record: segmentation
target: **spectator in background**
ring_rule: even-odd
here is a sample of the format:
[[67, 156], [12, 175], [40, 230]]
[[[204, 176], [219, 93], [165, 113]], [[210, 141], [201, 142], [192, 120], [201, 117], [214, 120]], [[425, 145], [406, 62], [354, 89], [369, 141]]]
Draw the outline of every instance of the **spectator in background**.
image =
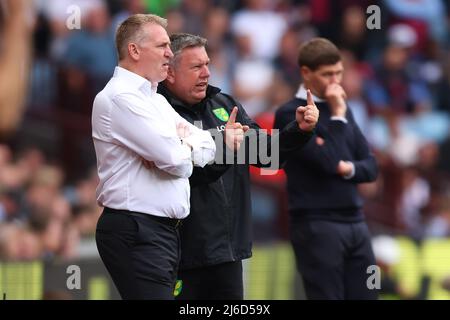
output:
[[42, 258], [42, 244], [38, 236], [28, 228], [21, 225], [11, 223], [9, 224], [0, 224], [0, 261], [28, 261]]
[[431, 212], [427, 218], [424, 224], [423, 229], [424, 234], [422, 235], [426, 238], [446, 238], [450, 237], [450, 199], [448, 195], [444, 194], [440, 194], [436, 197], [438, 198], [437, 202], [438, 202], [434, 212]]
[[417, 113], [430, 110], [432, 106], [430, 94], [425, 82], [411, 65], [412, 59], [412, 49], [415, 45], [417, 40], [417, 36], [414, 30], [406, 24], [399, 24], [390, 27], [388, 31], [389, 42], [383, 53], [382, 60], [376, 67], [374, 78], [369, 80], [366, 87], [366, 94], [370, 105], [374, 111], [383, 115], [394, 112], [402, 114], [413, 113]]
[[[447, 20], [445, 6], [445, 2], [442, 0], [416, 0], [412, 1], [408, 0], [382, 0], [389, 13], [394, 16], [394, 19], [402, 19], [414, 25], [416, 22], [425, 24], [424, 37], [429, 37], [439, 43], [445, 43], [447, 40], [448, 29], [447, 28]], [[423, 45], [426, 45], [426, 41], [424, 41]]]
[[278, 53], [280, 41], [287, 28], [287, 24], [281, 15], [270, 10], [270, 2], [267, 0], [245, 0], [243, 9], [236, 11], [232, 17], [231, 24], [231, 28], [232, 32], [235, 37], [248, 37], [250, 49], [249, 54], [251, 58], [270, 60], [274, 59]]
[[30, 1], [22, 0], [8, 0], [0, 2], [0, 71], [0, 138], [4, 137], [14, 131], [20, 123], [22, 115], [24, 111], [28, 76], [28, 71], [30, 62], [31, 30], [30, 21], [27, 21], [29, 10]]
[[279, 53], [274, 60], [274, 65], [277, 72], [282, 76], [284, 81], [285, 81], [294, 88], [295, 85], [300, 82], [300, 75], [297, 69], [296, 71], [297, 61], [297, 56], [296, 52], [301, 43], [300, 40], [300, 30], [293, 28], [289, 28], [283, 35], [280, 41]]
[[[114, 16], [112, 20], [112, 30], [115, 32], [121, 23], [125, 20], [131, 15], [141, 13], [142, 13], [150, 12], [158, 14], [154, 11], [152, 10], [149, 11], [147, 7], [146, 2], [145, 0], [121, 0], [122, 4], [122, 10], [116, 14]], [[156, 1], [151, 1], [154, 2]]]
[[178, 8], [174, 8], [174, 9], [169, 10], [166, 15], [166, 17], [168, 21], [168, 25], [167, 29], [169, 35], [175, 33], [180, 32], [184, 29], [187, 22], [184, 15], [183, 14]]
[[99, 2], [98, 0], [46, 0], [44, 1], [36, 1], [38, 10], [40, 11], [49, 22], [50, 28], [52, 32], [53, 38], [50, 45], [50, 52], [51, 58], [55, 61], [60, 61], [64, 54], [67, 45], [66, 40], [69, 35], [77, 29], [69, 29], [67, 26], [67, 20], [70, 16], [68, 12], [69, 8], [71, 15], [79, 9], [81, 14], [81, 29], [83, 26], [83, 22], [84, 14], [88, 12], [92, 6], [96, 6]]
[[414, 239], [419, 240], [423, 238], [424, 228], [424, 220], [422, 210], [428, 205], [430, 198], [430, 186], [428, 181], [421, 177], [418, 171], [415, 167], [407, 167], [403, 169], [402, 180], [402, 192], [400, 200], [399, 216], [403, 225], [403, 228], [407, 235]]
[[380, 299], [409, 299], [420, 298], [418, 297], [412, 297], [402, 286], [398, 280], [394, 271], [395, 265], [399, 263], [401, 256], [401, 249], [396, 239], [386, 235], [379, 235], [372, 238], [372, 246], [376, 260], [376, 264], [380, 269], [381, 273], [380, 286]]
[[88, 87], [95, 93], [101, 90], [111, 76], [117, 63], [117, 58], [114, 46], [114, 34], [115, 30], [112, 30], [109, 13], [106, 6], [102, 0], [95, 0], [83, 13], [83, 29], [73, 32], [71, 32], [67, 39], [67, 46], [65, 52], [62, 57], [62, 63], [68, 69], [67, 78], [71, 78], [73, 73], [77, 73], [81, 72], [85, 80], [83, 85]]
[[366, 14], [364, 9], [358, 6], [352, 6], [346, 8], [342, 16], [340, 32], [338, 36], [339, 39], [337, 44], [340, 49], [345, 49], [351, 51], [356, 56], [358, 60], [363, 60], [367, 51], [367, 46], [369, 41], [368, 37], [369, 31], [366, 26]]
[[208, 54], [211, 60], [209, 67], [211, 75], [210, 78], [210, 83], [220, 88], [225, 93], [232, 93], [232, 69], [234, 64], [232, 43], [229, 31], [229, 14], [223, 7], [213, 7], [205, 18], [205, 27], [203, 35], [208, 41]]
[[264, 111], [268, 108], [267, 99], [269, 89], [274, 79], [275, 71], [271, 61], [263, 59], [259, 59], [252, 57], [251, 50], [251, 40], [249, 36], [241, 36], [236, 39], [236, 54], [237, 52], [236, 62], [233, 69], [232, 88], [234, 94], [243, 104], [248, 115], [253, 117]]
[[[357, 190], [358, 183], [375, 181], [377, 174], [377, 164], [369, 149], [368, 143], [355, 122], [352, 111], [347, 106], [346, 93], [340, 85], [344, 71], [340, 53], [334, 44], [323, 38], [315, 38], [303, 44], [299, 51], [298, 62], [303, 81], [294, 99], [281, 106], [276, 113], [274, 127], [281, 129], [292, 120], [292, 113], [298, 105], [310, 105], [316, 103], [321, 113], [315, 135], [304, 148], [296, 152], [286, 162], [284, 169], [286, 173], [291, 223], [291, 239], [297, 263], [297, 268], [302, 277], [308, 299], [376, 299], [377, 295], [376, 291], [369, 290], [366, 284], [368, 266], [375, 264], [375, 259], [372, 251], [369, 232], [362, 210], [362, 199]], [[313, 98], [306, 89], [312, 90]]]
[[205, 31], [205, 26], [204, 21], [208, 14], [212, 4], [210, 0], [181, 0], [179, 7], [180, 12], [183, 16], [186, 22], [184, 26], [184, 30], [191, 33], [196, 34], [201, 34]]
[[29, 111], [37, 113], [42, 113], [42, 111], [47, 111], [55, 105], [58, 87], [57, 78], [58, 69], [56, 63], [50, 57], [50, 45], [53, 37], [48, 20], [41, 12], [37, 18], [34, 30], [33, 39], [33, 56], [32, 67], [30, 71], [30, 86], [27, 104], [29, 105]]
[[357, 61], [351, 52], [341, 50], [341, 57], [342, 55], [345, 71], [342, 80], [342, 85], [347, 95], [347, 103], [354, 116], [356, 123], [364, 135], [367, 135], [369, 128], [369, 115], [367, 102], [364, 98], [363, 86], [364, 80], [363, 74], [358, 68]]

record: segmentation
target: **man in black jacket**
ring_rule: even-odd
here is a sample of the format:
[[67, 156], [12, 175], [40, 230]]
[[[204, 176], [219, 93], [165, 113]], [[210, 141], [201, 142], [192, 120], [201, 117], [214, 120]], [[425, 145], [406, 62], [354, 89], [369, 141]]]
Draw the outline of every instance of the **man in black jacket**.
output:
[[368, 289], [368, 267], [375, 264], [370, 235], [361, 208], [363, 203], [357, 189], [358, 183], [375, 181], [377, 174], [377, 165], [366, 140], [362, 134], [345, 102], [346, 95], [340, 84], [342, 78], [343, 66], [339, 52], [334, 44], [324, 38], [315, 38], [303, 45], [300, 49], [298, 60], [303, 81], [295, 97], [277, 110], [275, 120], [275, 128], [284, 128], [292, 119], [292, 113], [296, 106], [307, 103], [307, 87], [315, 97], [307, 104], [316, 104], [321, 114], [316, 130], [316, 136], [287, 160], [284, 168], [287, 176], [291, 238], [296, 258], [298, 271], [302, 276], [307, 297], [311, 299], [376, 299], [377, 291]]
[[[222, 162], [221, 153], [216, 151], [216, 162], [201, 168], [195, 167], [190, 179], [191, 189], [191, 205], [190, 214], [180, 229], [181, 245], [181, 257], [178, 279], [183, 281], [180, 299], [243, 299], [242, 260], [251, 257], [251, 219], [249, 165], [250, 152], [249, 140], [267, 142], [258, 148], [264, 150], [272, 160], [279, 156], [275, 147], [272, 155], [272, 141], [246, 113], [242, 106], [233, 97], [220, 92], [219, 88], [208, 85], [209, 72], [208, 68], [209, 58], [205, 49], [206, 39], [188, 34], [175, 34], [171, 37], [171, 46], [174, 56], [170, 64], [167, 78], [158, 88], [177, 112], [191, 123], [196, 123], [209, 130], [216, 139], [217, 151], [225, 147], [232, 151], [232, 161]], [[277, 147], [286, 155], [302, 146], [311, 138], [313, 130], [318, 119], [318, 109], [313, 105], [293, 108], [292, 115], [293, 120], [278, 136], [280, 143]], [[243, 164], [236, 164], [239, 157], [234, 155], [239, 148], [244, 151], [247, 156]], [[270, 165], [257, 157], [256, 166]]]

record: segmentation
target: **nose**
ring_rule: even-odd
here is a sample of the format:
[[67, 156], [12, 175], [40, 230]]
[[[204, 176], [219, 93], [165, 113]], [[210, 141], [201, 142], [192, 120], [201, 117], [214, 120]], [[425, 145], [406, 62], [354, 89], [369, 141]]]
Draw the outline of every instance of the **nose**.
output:
[[330, 82], [331, 84], [335, 84], [338, 83], [338, 76], [335, 74], [331, 76]]
[[207, 78], [211, 77], [210, 76], [210, 74], [209, 67], [207, 65], [205, 65], [202, 70], [201, 76]]
[[165, 53], [165, 56], [169, 58], [172, 58], [174, 56], [172, 51], [170, 47], [171, 46], [167, 46]]
[[338, 73], [334, 73], [331, 77], [330, 82], [331, 80], [331, 84], [340, 84], [342, 80], [342, 73], [340, 72], [336, 72]]

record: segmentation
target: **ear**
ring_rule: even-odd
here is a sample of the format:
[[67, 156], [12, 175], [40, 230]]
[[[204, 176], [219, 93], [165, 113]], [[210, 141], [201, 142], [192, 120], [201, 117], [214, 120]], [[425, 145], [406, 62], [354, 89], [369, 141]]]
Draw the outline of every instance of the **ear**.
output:
[[173, 84], [175, 81], [175, 72], [176, 72], [173, 66], [169, 64], [169, 65], [166, 81], [171, 84]]
[[128, 47], [128, 52], [131, 58], [136, 61], [139, 60], [140, 54], [140, 53], [139, 49], [135, 43], [129, 43], [127, 49]]
[[310, 68], [305, 66], [302, 66], [300, 70], [301, 76], [304, 82], [305, 81], [309, 81], [310, 76], [311, 72], [312, 72]]

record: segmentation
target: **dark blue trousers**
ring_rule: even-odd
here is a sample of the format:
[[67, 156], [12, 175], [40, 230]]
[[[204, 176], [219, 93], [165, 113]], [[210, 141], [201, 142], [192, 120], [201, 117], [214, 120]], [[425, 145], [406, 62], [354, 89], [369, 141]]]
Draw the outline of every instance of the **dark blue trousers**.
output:
[[97, 246], [100, 256], [112, 278], [120, 294], [123, 299], [145, 299], [172, 300], [180, 254], [178, 228], [179, 220], [172, 219], [135, 212], [105, 208], [97, 224], [96, 237]]
[[338, 222], [322, 220], [309, 220], [301, 218], [292, 217], [290, 227], [292, 244], [296, 259], [297, 269], [302, 277], [307, 298], [315, 300], [335, 300], [378, 299], [378, 289], [371, 289], [367, 282], [373, 273], [368, 271], [368, 267], [376, 264], [371, 244], [371, 238], [365, 222]]

